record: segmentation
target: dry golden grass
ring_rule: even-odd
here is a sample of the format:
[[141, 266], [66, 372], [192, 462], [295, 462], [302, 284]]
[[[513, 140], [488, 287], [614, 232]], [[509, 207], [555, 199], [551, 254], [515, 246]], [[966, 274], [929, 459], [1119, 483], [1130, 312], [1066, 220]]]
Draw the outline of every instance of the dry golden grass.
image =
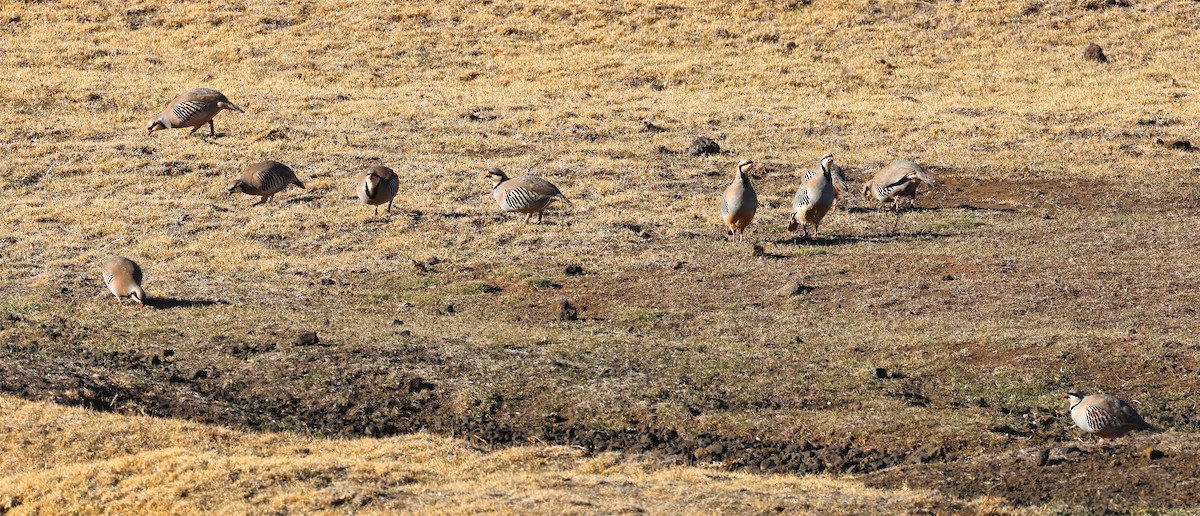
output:
[[869, 489], [852, 480], [730, 473], [712, 469], [669, 467], [612, 453], [589, 457], [570, 447], [518, 447], [487, 453], [462, 441], [423, 434], [383, 439], [328, 440], [289, 434], [252, 434], [192, 423], [135, 416], [115, 416], [0, 397], [0, 512], [16, 508], [15, 513], [299, 513], [368, 512], [576, 514], [644, 512], [674, 514], [701, 514], [738, 512], [835, 513], [889, 512], [943, 506], [947, 499], [926, 491]]
[[[1197, 134], [1195, 99], [1198, 3], [1161, 0], [1110, 8], [1106, 2], [1033, 1], [1003, 4], [913, 1], [799, 2], [464, 2], [372, 4], [320, 1], [219, 3], [5, 2], [0, 9], [0, 196], [0, 387], [31, 397], [78, 403], [76, 379], [99, 377], [122, 393], [114, 408], [276, 430], [365, 433], [361, 420], [338, 426], [349, 412], [369, 421], [394, 421], [409, 398], [394, 386], [415, 377], [428, 380], [446, 418], [533, 426], [557, 417], [584, 428], [622, 429], [639, 423], [697, 433], [910, 450], [932, 442], [967, 454], [1066, 439], [1070, 423], [1035, 421], [1041, 414], [1062, 414], [1057, 393], [1068, 387], [1115, 392], [1134, 402], [1153, 424], [1183, 433], [1200, 429], [1193, 409], [1200, 280], [1195, 271], [1196, 156], [1153, 143]], [[831, 239], [797, 243], [783, 230], [797, 171], [828, 150], [856, 176], [894, 158], [915, 158], [947, 180], [889, 235], [891, 218], [850, 200], [822, 226]], [[542, 226], [525, 226], [494, 208], [483, 170], [533, 171], [556, 183], [575, 205], [553, 204]], [[144, 136], [145, 121], [177, 93], [198, 85], [220, 90], [247, 112], [218, 115], [218, 138], [188, 137], [183, 129]], [[756, 182], [763, 205], [746, 236], [766, 249], [765, 258], [719, 238], [717, 195], [740, 157], [768, 166]], [[249, 196], [224, 197], [223, 187], [243, 166], [270, 158], [291, 165], [309, 189], [284, 191], [271, 206], [250, 208]], [[146, 289], [163, 310], [109, 307], [95, 263], [112, 252], [136, 259], [146, 271]], [[355, 174], [378, 162], [402, 176], [397, 214], [377, 219], [352, 197]], [[178, 381], [143, 359], [166, 348], [176, 351], [171, 367], [206, 370], [208, 378]], [[699, 159], [679, 153], [698, 135], [714, 137], [727, 152]], [[558, 321], [553, 310], [565, 299], [583, 308], [583, 321]], [[311, 329], [329, 348], [291, 346], [292, 336]], [[1095, 40], [1112, 62], [1083, 61], [1083, 46]], [[788, 299], [773, 293], [791, 281], [814, 290]], [[876, 366], [907, 376], [881, 383], [871, 378]], [[1028, 432], [1021, 439], [988, 430], [1000, 423]], [[264, 350], [247, 356], [229, 350], [248, 344]], [[587, 275], [565, 276], [567, 264], [581, 264]], [[408, 258], [433, 264], [418, 274]]]

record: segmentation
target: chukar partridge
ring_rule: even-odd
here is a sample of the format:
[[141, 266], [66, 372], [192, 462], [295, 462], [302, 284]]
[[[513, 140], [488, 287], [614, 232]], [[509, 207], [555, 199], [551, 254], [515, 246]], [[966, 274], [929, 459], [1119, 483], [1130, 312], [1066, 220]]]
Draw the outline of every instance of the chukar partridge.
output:
[[908, 160], [896, 160], [877, 170], [870, 180], [865, 183], [863, 187], [864, 198], [869, 200], [873, 197], [880, 202], [892, 201], [895, 218], [892, 233], [897, 230], [900, 214], [900, 204], [902, 199], [907, 199], [909, 206], [914, 207], [918, 186], [923, 183], [935, 184], [932, 178], [916, 163]]
[[146, 298], [144, 291], [140, 285], [143, 278], [142, 270], [136, 263], [126, 257], [118, 256], [109, 256], [101, 260], [100, 265], [103, 281], [111, 293], [116, 297], [116, 301], [119, 302], [126, 298], [133, 299], [143, 308]]
[[571, 203], [559, 190], [555, 185], [539, 177], [528, 175], [511, 178], [502, 170], [498, 168], [492, 168], [486, 174], [492, 183], [492, 195], [499, 206], [505, 211], [525, 214], [524, 222], [528, 223], [532, 215], [536, 213], [538, 218], [537, 223], [542, 221], [543, 211], [553, 199], [559, 198], [571, 205]]
[[752, 160], [742, 160], [737, 164], [732, 181], [724, 191], [719, 209], [719, 214], [729, 230], [729, 235], [734, 239], [740, 242], [744, 242], [744, 229], [753, 221], [758, 205], [756, 192], [750, 180], [750, 172], [756, 165]]
[[245, 111], [229, 101], [223, 93], [207, 88], [197, 88], [186, 91], [168, 102], [163, 111], [148, 121], [147, 135], [151, 135], [154, 131], [163, 129], [187, 127], [193, 127], [190, 135], [207, 123], [210, 129], [210, 137], [215, 135], [213, 120], [216, 115], [223, 110]]
[[826, 154], [815, 166], [803, 175], [801, 184], [798, 188], [793, 201], [793, 213], [789, 222], [788, 231], [794, 231], [799, 228], [803, 228], [803, 235], [808, 236], [807, 226], [811, 224], [813, 228], [813, 238], [818, 234], [820, 223], [835, 203], [837, 195], [833, 173], [833, 154]]
[[1141, 429], [1157, 432], [1155, 428], [1145, 422], [1135, 410], [1116, 396], [1105, 394], [1088, 395], [1078, 391], [1069, 391], [1062, 397], [1069, 400], [1069, 412], [1074, 423], [1085, 432], [1096, 435], [1102, 440], [1122, 436], [1132, 431]]
[[261, 196], [262, 200], [250, 206], [254, 206], [267, 203], [277, 193], [285, 189], [291, 184], [304, 189], [304, 185], [296, 176], [292, 168], [275, 161], [267, 160], [251, 164], [243, 170], [238, 178], [231, 182], [227, 188], [227, 194], [231, 195], [235, 192]]
[[385, 166], [373, 166], [358, 179], [357, 194], [360, 200], [366, 204], [375, 206], [375, 215], [378, 216], [378, 206], [387, 203], [386, 213], [390, 213], [392, 202], [399, 189], [399, 180], [393, 170]]

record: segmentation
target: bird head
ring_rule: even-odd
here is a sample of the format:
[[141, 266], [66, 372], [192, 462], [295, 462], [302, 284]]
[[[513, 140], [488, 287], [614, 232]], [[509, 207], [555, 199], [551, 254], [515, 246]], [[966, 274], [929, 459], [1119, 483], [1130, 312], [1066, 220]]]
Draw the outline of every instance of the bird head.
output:
[[834, 158], [833, 154], [827, 153], [821, 158], [819, 162], [823, 170], [830, 171], [833, 164]]
[[139, 286], [135, 285], [132, 289], [130, 294], [130, 298], [137, 302], [140, 306], [144, 308], [145, 304], [146, 296], [144, 290]]
[[1066, 392], [1062, 397], [1064, 399], [1069, 399], [1072, 404], [1076, 403], [1083, 398], [1086, 397], [1086, 394], [1080, 391], [1075, 390], [1071, 390]]
[[749, 175], [750, 171], [757, 167], [756, 163], [751, 160], [741, 160], [737, 165], [737, 171], [745, 175]]
[[157, 130], [166, 129], [165, 125], [159, 116], [157, 116], [149, 120], [147, 127], [147, 136], [152, 135], [153, 132]]
[[871, 197], [871, 193], [870, 191], [871, 185], [869, 182], [863, 184], [862, 192], [863, 198], [869, 200]]
[[498, 186], [501, 183], [508, 180], [509, 178], [506, 173], [502, 170], [498, 168], [491, 168], [486, 172], [485, 177], [489, 178], [494, 187]]
[[243, 190], [244, 183], [241, 179], [237, 179], [228, 184], [226, 191], [227, 195], [231, 195], [235, 192], [242, 192]]

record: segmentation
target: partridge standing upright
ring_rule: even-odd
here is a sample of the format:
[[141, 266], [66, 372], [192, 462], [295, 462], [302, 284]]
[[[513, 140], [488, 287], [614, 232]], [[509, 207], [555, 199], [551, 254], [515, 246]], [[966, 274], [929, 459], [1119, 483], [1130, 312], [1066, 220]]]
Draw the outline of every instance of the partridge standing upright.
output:
[[813, 225], [813, 238], [818, 234], [820, 223], [836, 201], [837, 192], [833, 175], [833, 154], [826, 154], [816, 165], [802, 176], [802, 182], [795, 195], [793, 202], [793, 213], [788, 226], [788, 231], [794, 231], [799, 228], [803, 228], [803, 236], [808, 236], [807, 225]]
[[227, 185], [227, 194], [231, 195], [236, 191], [251, 195], [261, 196], [262, 200], [250, 206], [254, 206], [267, 203], [275, 194], [285, 189], [290, 183], [304, 189], [304, 184], [297, 178], [293, 170], [287, 166], [275, 161], [267, 160], [252, 164], [244, 169], [238, 178]]
[[732, 181], [724, 191], [719, 209], [719, 214], [729, 230], [729, 235], [739, 242], [744, 242], [744, 229], [752, 222], [758, 206], [757, 195], [750, 178], [750, 172], [756, 165], [752, 160], [742, 160], [737, 164]]
[[536, 213], [538, 217], [537, 224], [542, 221], [543, 211], [553, 199], [559, 198], [571, 205], [571, 202], [559, 190], [555, 185], [539, 177], [528, 175], [509, 178], [505, 172], [498, 168], [492, 168], [486, 174], [493, 184], [492, 191], [493, 197], [499, 206], [505, 211], [525, 214], [524, 223], [528, 223], [531, 216]]
[[111, 293], [116, 297], [118, 303], [125, 298], [133, 299], [143, 308], [146, 300], [145, 293], [140, 285], [143, 278], [142, 270], [136, 263], [126, 257], [118, 256], [109, 256], [101, 260], [100, 265], [103, 281]]
[[1098, 436], [1101, 440], [1119, 437], [1132, 431], [1141, 429], [1157, 432], [1155, 428], [1145, 422], [1143, 418], [1130, 406], [1115, 396], [1106, 394], [1088, 395], [1078, 391], [1069, 391], [1062, 397], [1069, 400], [1069, 412], [1074, 423], [1085, 432]]
[[365, 204], [375, 206], [375, 215], [378, 216], [378, 206], [387, 203], [386, 213], [390, 213], [392, 202], [399, 189], [399, 180], [393, 170], [385, 166], [373, 166], [366, 173], [359, 177], [357, 188], [357, 195]]
[[888, 165], [877, 170], [870, 180], [865, 183], [863, 189], [864, 198], [868, 200], [873, 197], [880, 202], [892, 201], [895, 214], [893, 233], [897, 230], [900, 214], [900, 204], [902, 198], [907, 199], [909, 206], [914, 207], [918, 186], [923, 183], [935, 184], [934, 180], [916, 163], [908, 160], [896, 160]]
[[163, 111], [148, 121], [147, 136], [158, 130], [172, 128], [193, 127], [189, 135], [195, 132], [204, 125], [208, 123], [210, 130], [210, 136], [215, 136], [215, 128], [213, 122], [214, 117], [222, 110], [234, 110], [240, 112], [245, 112], [229, 101], [223, 93], [207, 88], [196, 88], [185, 92], [168, 102]]

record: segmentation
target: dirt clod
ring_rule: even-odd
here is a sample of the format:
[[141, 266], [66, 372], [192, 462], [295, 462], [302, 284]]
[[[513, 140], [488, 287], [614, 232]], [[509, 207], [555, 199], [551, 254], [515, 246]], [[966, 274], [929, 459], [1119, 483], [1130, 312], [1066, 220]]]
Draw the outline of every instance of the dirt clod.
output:
[[295, 338], [294, 344], [298, 346], [308, 346], [320, 344], [319, 338], [316, 332], [302, 332]]
[[1099, 45], [1095, 43], [1091, 43], [1085, 48], [1083, 56], [1087, 60], [1102, 63], [1107, 63], [1108, 59]]
[[578, 320], [578, 309], [567, 300], [563, 300], [559, 306], [557, 312], [557, 320], [565, 322]]
[[693, 156], [709, 155], [718, 154], [721, 149], [718, 143], [708, 137], [697, 137], [690, 145], [687, 150], [687, 154]]
[[813, 287], [804, 285], [797, 282], [790, 282], [775, 290], [777, 294], [784, 297], [790, 297], [803, 295], [811, 292], [815, 289]]

